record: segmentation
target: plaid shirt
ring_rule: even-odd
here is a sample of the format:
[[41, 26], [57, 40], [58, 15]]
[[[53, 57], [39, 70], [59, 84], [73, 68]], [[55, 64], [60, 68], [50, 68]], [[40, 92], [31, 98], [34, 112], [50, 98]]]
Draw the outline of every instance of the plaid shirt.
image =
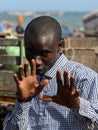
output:
[[49, 71], [45, 73], [44, 77], [48, 78], [49, 82], [48, 85], [46, 85], [41, 93], [52, 96], [56, 95], [57, 89], [56, 77], [56, 73], [58, 69], [62, 72], [61, 73], [63, 78], [63, 74], [64, 70], [68, 70], [69, 72], [69, 78], [72, 74], [73, 75], [75, 76], [76, 88], [79, 88], [81, 92], [79, 96], [80, 100], [80, 107], [76, 109], [71, 109], [67, 107], [62, 106], [52, 102], [44, 102], [38, 99], [38, 95], [30, 101], [26, 103], [20, 103], [16, 100], [15, 106], [12, 112], [7, 115], [4, 121], [3, 125], [3, 130], [98, 130], [98, 92], [97, 94], [98, 88], [98, 74], [92, 70], [79, 63], [74, 62], [70, 61], [66, 58], [64, 54], [63, 53], [60, 57]]

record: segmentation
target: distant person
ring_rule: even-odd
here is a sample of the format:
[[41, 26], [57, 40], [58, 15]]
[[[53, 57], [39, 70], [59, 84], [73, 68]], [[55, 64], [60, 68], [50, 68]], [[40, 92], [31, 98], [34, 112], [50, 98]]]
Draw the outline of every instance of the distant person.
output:
[[74, 28], [76, 29], [73, 29], [72, 36], [75, 37], [80, 37], [80, 33], [78, 28]]
[[62, 25], [62, 36], [63, 38], [67, 36], [68, 36], [68, 32], [69, 34], [68, 29], [66, 26]]
[[3, 25], [4, 27], [3, 32], [6, 33], [12, 33], [13, 31], [13, 23], [11, 21], [5, 20], [4, 22], [3, 20]]
[[16, 30], [17, 34], [23, 34], [24, 32], [24, 28], [22, 26], [23, 20], [23, 16], [18, 16], [17, 19], [18, 25], [16, 26]]
[[17, 25], [19, 26], [16, 26], [16, 30], [17, 34], [23, 34], [24, 33], [24, 29], [21, 25]]
[[76, 28], [74, 29], [72, 35], [73, 33], [73, 37], [84, 37], [84, 28], [80, 27], [82, 28]]
[[[98, 92], [97, 94], [98, 86], [98, 74], [94, 71], [87, 67], [82, 64], [68, 60], [66, 56], [60, 51], [63, 43], [62, 36], [61, 27], [59, 23], [53, 18], [49, 16], [41, 16], [32, 20], [27, 26], [24, 35], [24, 41], [26, 57], [28, 61], [24, 62], [24, 68], [21, 64], [19, 67], [19, 76], [15, 72], [14, 77], [17, 87], [17, 97], [14, 108], [13, 108], [12, 112], [7, 115], [4, 121], [3, 126], [3, 130], [98, 130]], [[31, 71], [29, 74], [28, 68], [29, 62], [31, 66]]]
[[4, 28], [4, 26], [1, 22], [0, 24], [0, 32], [3, 32]]

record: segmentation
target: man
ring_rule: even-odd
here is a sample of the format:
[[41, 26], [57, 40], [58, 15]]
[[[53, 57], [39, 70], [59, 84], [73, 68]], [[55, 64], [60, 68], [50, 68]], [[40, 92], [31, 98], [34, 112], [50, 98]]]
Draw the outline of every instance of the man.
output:
[[21, 25], [17, 25], [16, 28], [17, 35], [18, 34], [23, 34], [24, 32], [24, 30], [22, 26]]
[[[47, 16], [41, 16], [34, 19], [28, 24], [26, 28], [24, 37], [25, 45], [25, 51], [27, 60], [24, 65], [24, 68], [21, 64], [19, 67], [19, 76], [16, 74], [14, 74], [14, 78], [17, 85], [17, 99], [13, 111], [7, 115], [4, 121], [3, 128], [5, 130], [98, 130], [98, 97], [97, 93], [98, 83], [98, 74], [92, 70], [79, 63], [73, 62], [68, 60], [64, 54], [61, 54], [61, 49], [63, 41], [61, 37], [61, 29], [60, 25], [54, 18]], [[31, 66], [31, 73], [28, 71], [28, 60]]]

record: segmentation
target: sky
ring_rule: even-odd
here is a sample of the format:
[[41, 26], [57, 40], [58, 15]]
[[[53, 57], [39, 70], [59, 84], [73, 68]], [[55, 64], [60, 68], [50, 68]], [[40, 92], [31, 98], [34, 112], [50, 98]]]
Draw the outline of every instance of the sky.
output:
[[97, 9], [98, 9], [98, 0], [0, 0], [0, 11], [81, 11], [79, 12], [83, 11], [81, 12], [87, 11], [91, 11]]

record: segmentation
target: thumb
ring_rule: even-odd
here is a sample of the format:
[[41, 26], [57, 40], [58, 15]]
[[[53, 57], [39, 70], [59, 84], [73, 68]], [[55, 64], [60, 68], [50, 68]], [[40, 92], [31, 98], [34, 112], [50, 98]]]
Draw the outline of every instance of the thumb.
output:
[[80, 93], [80, 89], [76, 89], [75, 92], [75, 97], [78, 97]]
[[44, 102], [49, 102], [53, 101], [52, 96], [44, 95], [40, 95], [39, 98], [41, 100], [46, 101]]
[[40, 83], [40, 87], [43, 87], [48, 84], [48, 80], [46, 78], [44, 81], [43, 79]]
[[44, 81], [43, 79], [39, 85], [38, 89], [40, 90], [38, 91], [42, 91], [42, 89], [48, 84], [48, 80], [46, 78]]

